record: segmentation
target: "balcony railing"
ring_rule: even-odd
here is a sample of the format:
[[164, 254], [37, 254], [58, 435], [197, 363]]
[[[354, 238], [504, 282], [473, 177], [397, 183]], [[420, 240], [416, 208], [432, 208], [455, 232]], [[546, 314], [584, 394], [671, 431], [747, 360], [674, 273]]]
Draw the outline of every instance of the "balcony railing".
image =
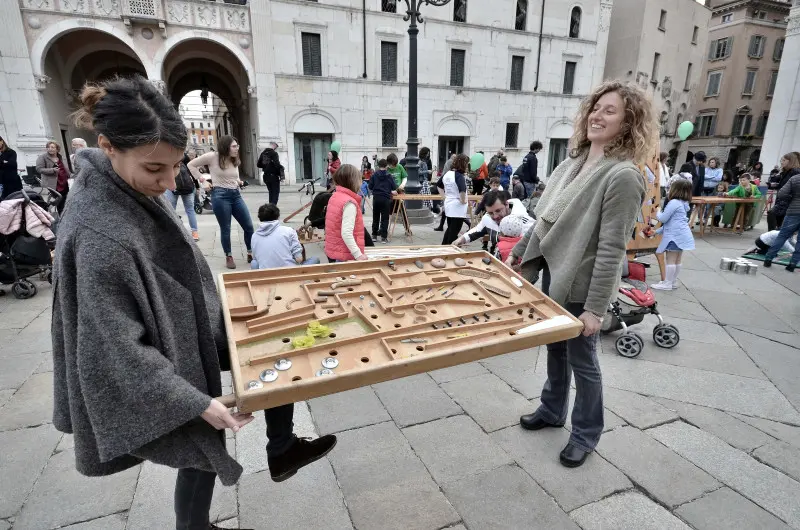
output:
[[66, 0], [19, 0], [21, 8], [27, 10], [55, 11], [59, 13], [103, 18], [122, 19], [127, 22], [132, 21], [164, 22], [171, 24], [211, 29], [245, 32], [250, 32], [249, 9], [245, 0]]

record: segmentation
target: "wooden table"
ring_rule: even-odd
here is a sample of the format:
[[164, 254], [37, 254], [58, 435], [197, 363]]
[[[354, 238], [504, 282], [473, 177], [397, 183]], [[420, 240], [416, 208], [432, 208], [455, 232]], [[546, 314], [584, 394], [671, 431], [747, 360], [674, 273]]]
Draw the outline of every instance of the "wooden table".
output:
[[[709, 196], [705, 197], [694, 197], [691, 202], [695, 207], [689, 221], [690, 229], [693, 230], [695, 218], [699, 215], [701, 221], [700, 228], [700, 237], [704, 237], [705, 230], [707, 219], [707, 214], [710, 209], [713, 220], [713, 208], [718, 205], [725, 205], [731, 203], [736, 204], [736, 212], [731, 229], [727, 229], [718, 227], [709, 227], [710, 231], [723, 232], [733, 232], [741, 235], [744, 231], [744, 213], [745, 209], [743, 206], [749, 204], [755, 204], [762, 201], [764, 198], [752, 198], [720, 197]], [[741, 225], [741, 229], [737, 229], [737, 225]]]
[[[407, 229], [407, 236], [413, 236], [410, 226], [405, 206], [405, 201], [444, 201], [445, 196], [440, 194], [422, 195], [424, 194], [398, 194], [393, 197], [393, 203], [391, 223], [389, 234], [393, 236], [398, 217], [402, 215]], [[475, 203], [482, 200], [483, 195], [468, 195], [467, 198], [469, 207], [472, 208]], [[441, 210], [444, 211], [444, 206]]]

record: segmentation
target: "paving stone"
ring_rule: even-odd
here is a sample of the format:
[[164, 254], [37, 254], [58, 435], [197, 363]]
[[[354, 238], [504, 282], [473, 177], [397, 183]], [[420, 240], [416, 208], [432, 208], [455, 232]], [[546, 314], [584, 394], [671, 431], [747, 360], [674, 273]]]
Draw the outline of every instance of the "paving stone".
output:
[[36, 353], [51, 352], [53, 348], [51, 332], [49, 328], [44, 331], [40, 331], [25, 329], [19, 332], [16, 338], [18, 342], [15, 350], [17, 354], [30, 353]]
[[[652, 342], [651, 333], [641, 335], [646, 342], [644, 351], [632, 361], [646, 361], [667, 364], [765, 380], [767, 378], [746, 352], [733, 343], [715, 344], [686, 340], [683, 336], [681, 329], [681, 341], [674, 348], [668, 349], [659, 348]], [[619, 335], [615, 333], [603, 337], [601, 341], [603, 354], [618, 355], [614, 342]]]
[[[243, 474], [250, 474], [260, 472], [268, 469], [266, 450], [267, 439], [266, 434], [266, 424], [263, 411], [254, 412], [254, 418], [252, 422], [235, 434], [235, 442], [228, 442], [229, 452], [234, 446], [237, 460], [243, 467]], [[316, 438], [316, 431], [306, 402], [299, 402], [294, 404], [294, 433], [299, 437], [307, 437]]]
[[693, 290], [693, 293], [711, 314], [715, 316], [720, 324], [727, 325], [745, 325], [782, 331], [786, 325], [778, 318], [748, 296], [744, 294], [735, 294], [706, 290]]
[[[604, 423], [602, 432], [606, 432], [614, 429], [628, 424], [623, 419], [607, 408], [604, 408], [604, 418], [603, 416]], [[572, 429], [571, 419], [576, 395], [576, 390], [572, 387], [568, 400], [568, 411], [565, 426], [567, 430], [571, 431]]]
[[714, 530], [718, 529], [735, 530], [751, 530], [757, 528], [761, 530], [789, 530], [790, 527], [771, 514], [729, 488], [724, 487], [678, 508], [674, 511], [698, 530]]
[[714, 436], [682, 422], [676, 422], [648, 430], [650, 435], [760, 506], [774, 514], [792, 526], [800, 528], [800, 505], [797, 501], [800, 497], [800, 483], [779, 472], [759, 462], [747, 454], [730, 446]]
[[1, 357], [3, 368], [0, 372], [0, 389], [18, 389], [30, 376], [36, 369], [45, 356], [39, 352], [34, 354], [24, 354], [5, 357]]
[[596, 450], [631, 479], [667, 506], [676, 506], [698, 497], [704, 493], [719, 488], [720, 484], [712, 477], [671, 450], [665, 447], [637, 429], [626, 427], [604, 434]]
[[788, 289], [792, 291], [796, 294], [800, 295], [800, 279], [797, 274], [787, 274], [783, 267], [768, 269], [761, 268], [761, 273]]
[[344, 432], [338, 435], [338, 446], [328, 456], [335, 471], [339, 483], [346, 498], [368, 491], [379, 489], [393, 483], [421, 481], [431, 476], [414, 452], [400, 430], [391, 422], [384, 423]]
[[419, 374], [414, 376], [397, 379], [372, 386], [379, 398], [397, 425], [403, 427], [463, 413], [461, 409], [427, 374]]
[[531, 369], [536, 366], [541, 351], [546, 353], [546, 349], [538, 347], [530, 348], [488, 358], [481, 361], [481, 364], [489, 370], [495, 373], [502, 371], [513, 370], [519, 372], [523, 372]]
[[544, 384], [547, 378], [545, 373], [537, 373], [536, 366], [543, 358], [546, 362], [546, 347], [530, 349], [490, 358], [482, 361], [483, 365], [527, 399], [539, 398]]
[[0, 321], [0, 329], [9, 330], [15, 329], [22, 330], [44, 311], [40, 309], [33, 310], [29, 309], [17, 309], [13, 311], [7, 311], [3, 313], [3, 317]]
[[8, 402], [15, 392], [16, 391], [12, 389], [9, 389], [5, 390], [0, 390], [0, 408], [1, 408]]
[[625, 492], [582, 507], [572, 512], [571, 517], [585, 530], [690, 530], [688, 526], [662, 507], [638, 492]]
[[661, 291], [659, 292], [658, 301], [658, 309], [664, 318], [666, 323], [671, 323], [674, 318], [683, 318], [706, 322], [717, 323], [716, 318], [710, 313], [697, 301], [691, 301], [672, 298], [663, 299]]
[[605, 386], [603, 390], [603, 405], [612, 411], [630, 424], [640, 429], [644, 429], [678, 419], [677, 414], [654, 401], [642, 395]]
[[800, 481], [800, 448], [782, 441], [774, 441], [755, 450], [752, 454], [758, 460], [770, 466], [783, 472], [798, 481]]
[[489, 432], [518, 423], [521, 415], [531, 413], [536, 408], [522, 396], [514, 391], [504, 382], [492, 373], [479, 376], [446, 383], [441, 386], [485, 431]]
[[56, 454], [57, 453], [75, 448], [74, 447], [74, 435], [65, 433], [62, 437], [57, 446], [55, 450]]
[[14, 515], [22, 505], [48, 461], [61, 436], [51, 424], [34, 428], [0, 432], [0, 477], [4, 477], [0, 482], [0, 518], [6, 518]]
[[724, 412], [711, 408], [660, 398], [653, 398], [667, 408], [676, 411], [684, 421], [712, 434], [720, 438], [733, 446], [748, 452], [770, 442], [774, 439], [756, 428]]
[[126, 530], [126, 524], [127, 520], [125, 514], [119, 513], [85, 522], [67, 526], [60, 529], [62, 530]]
[[800, 387], [797, 382], [800, 371], [800, 352], [795, 348], [734, 329], [728, 331], [748, 353], [774, 384], [796, 408], [800, 409]]
[[[681, 283], [689, 289], [693, 291], [699, 289], [711, 290], [723, 293], [741, 294], [742, 291], [735, 285], [727, 280], [724, 275], [715, 271], [700, 271], [688, 269], [681, 271], [680, 278]], [[737, 276], [740, 280], [742, 276]]]
[[239, 522], [239, 518], [233, 518], [226, 521], [222, 521], [215, 523], [217, 527], [221, 528], [230, 529], [240, 529]]
[[34, 373], [36, 374], [49, 372], [53, 372], [53, 360], [51, 355], [49, 356], [45, 356], [45, 358], [37, 368]]
[[345, 530], [352, 528], [345, 504], [329, 462], [324, 458], [302, 469], [287, 481], [279, 483], [272, 482], [268, 471], [244, 476], [239, 481], [239, 523], [241, 527], [262, 529]]
[[481, 473], [513, 462], [469, 416], [460, 415], [406, 428], [402, 431], [411, 446], [438, 484], [460, 479], [468, 475]]
[[131, 505], [139, 471], [138, 466], [113, 475], [102, 477], [86, 477], [79, 474], [75, 468], [75, 456], [73, 451], [64, 451], [53, 456], [35, 486], [14, 525], [15, 530], [21, 530], [51, 528], [89, 520], [127, 510]]
[[544, 429], [535, 432], [527, 431], [516, 425], [490, 434], [491, 438], [517, 461], [516, 462], [541, 486], [548, 492], [565, 511], [570, 511], [578, 507], [605, 497], [615, 492], [624, 490], [632, 487], [631, 482], [619, 471], [597, 454], [591, 455], [583, 465], [574, 469], [564, 467], [559, 461], [559, 453], [568, 442], [569, 432], [564, 429]]
[[749, 417], [741, 414], [733, 414], [734, 417], [772, 436], [800, 448], [800, 427], [772, 421], [760, 418]]
[[365, 491], [352, 497], [347, 497], [347, 503], [354, 527], [360, 530], [419, 530], [443, 528], [461, 520], [461, 518], [433, 481], [429, 478], [389, 484], [377, 489]]
[[322, 435], [357, 428], [390, 420], [390, 416], [370, 386], [360, 388], [313, 399], [308, 402], [310, 410], [318, 431]]
[[34, 374], [25, 382], [3, 408], [0, 414], [0, 431], [35, 426], [52, 422], [53, 408], [53, 376], [52, 371], [40, 374]]
[[484, 366], [478, 362], [472, 362], [429, 372], [429, 375], [438, 383], [444, 383], [488, 373], [488, 372]]
[[768, 381], [644, 361], [634, 361], [618, 356], [608, 356], [602, 357], [603, 379], [604, 385], [650, 396], [662, 397], [749, 415], [778, 420], [800, 423], [800, 415], [786, 398]]
[[11, 524], [9, 522], [2, 520], [0, 520], [0, 530], [8, 530], [11, 528]]
[[[800, 350], [800, 333], [794, 333], [763, 329], [754, 328], [746, 326], [731, 326], [731, 328], [786, 345]], [[796, 319], [800, 319], [800, 315], [795, 315]]]
[[[169, 528], [175, 524], [175, 515], [173, 503], [163, 501], [173, 498], [174, 494], [177, 475], [177, 469], [147, 462], [142, 465], [129, 513], [128, 518], [127, 530], [148, 530], [156, 528]], [[236, 486], [226, 487], [217, 479], [214, 491], [210, 513], [211, 522], [229, 519], [237, 515]]]
[[517, 466], [506, 466], [498, 469], [470, 476], [458, 481], [443, 485], [444, 492], [461, 515], [466, 526], [480, 530], [523, 529], [575, 529], [579, 529], [534, 480]]

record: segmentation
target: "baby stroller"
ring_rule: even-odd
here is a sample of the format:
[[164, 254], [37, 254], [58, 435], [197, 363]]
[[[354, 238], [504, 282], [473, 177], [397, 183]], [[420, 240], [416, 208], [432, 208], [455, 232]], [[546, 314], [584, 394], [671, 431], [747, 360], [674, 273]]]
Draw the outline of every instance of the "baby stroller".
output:
[[666, 324], [658, 311], [655, 296], [646, 282], [646, 271], [647, 265], [633, 261], [623, 263], [623, 278], [619, 288], [617, 299], [610, 304], [607, 317], [604, 321], [602, 332], [607, 333], [623, 329], [623, 334], [618, 337], [615, 343], [616, 350], [620, 355], [631, 358], [638, 356], [644, 348], [644, 342], [640, 335], [630, 330], [629, 326], [641, 323], [646, 315], [655, 315], [660, 323], [653, 329], [653, 339], [656, 345], [662, 348], [669, 349], [674, 347], [681, 341], [678, 329], [670, 324]]
[[206, 211], [213, 210], [210, 198], [210, 193], [201, 185], [196, 191], [194, 198], [194, 209], [195, 213], [199, 215]]
[[[51, 252], [55, 247], [55, 239], [48, 241], [42, 238], [31, 236], [26, 229], [25, 214], [23, 210], [21, 225], [19, 229], [13, 233], [6, 235], [0, 234], [0, 284], [12, 286], [12, 292], [17, 299], [27, 299], [33, 297], [37, 292], [36, 285], [27, 279], [38, 274], [52, 283], [52, 265]], [[49, 195], [46, 202], [39, 193], [22, 190], [8, 195], [5, 200], [24, 199], [23, 209], [31, 202], [37, 205], [46, 211], [54, 211], [62, 199], [60, 194], [53, 190], [48, 188]], [[55, 234], [55, 221], [50, 228]]]

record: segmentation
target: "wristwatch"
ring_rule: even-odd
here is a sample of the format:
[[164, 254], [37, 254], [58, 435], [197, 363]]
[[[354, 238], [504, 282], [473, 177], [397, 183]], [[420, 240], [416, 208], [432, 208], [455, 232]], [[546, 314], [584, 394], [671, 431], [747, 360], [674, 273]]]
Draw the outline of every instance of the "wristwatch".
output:
[[587, 312], [597, 319], [602, 326], [604, 319], [604, 317], [606, 315], [598, 315], [597, 313], [590, 311], [585, 311]]

